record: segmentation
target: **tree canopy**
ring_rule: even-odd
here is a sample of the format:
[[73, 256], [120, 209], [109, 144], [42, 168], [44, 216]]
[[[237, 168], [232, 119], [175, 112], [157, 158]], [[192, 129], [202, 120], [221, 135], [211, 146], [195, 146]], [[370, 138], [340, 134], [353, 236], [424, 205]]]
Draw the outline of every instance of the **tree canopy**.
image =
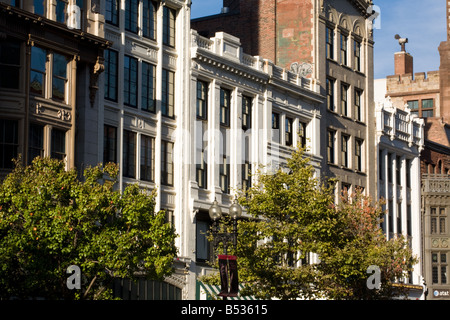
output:
[[[129, 185], [121, 192], [116, 187], [118, 166], [114, 164], [99, 165], [85, 169], [83, 179], [78, 179], [76, 169], [66, 170], [63, 162], [48, 158], [36, 158], [30, 166], [23, 166], [17, 160], [15, 169], [8, 175], [0, 186], [0, 298], [8, 298], [15, 297], [21, 299], [35, 298], [58, 299], [112, 299], [111, 281], [115, 278], [124, 278], [135, 279], [138, 273], [142, 276], [152, 279], [161, 279], [173, 272], [173, 260], [176, 255], [176, 248], [174, 242], [176, 236], [170, 224], [166, 223], [163, 210], [155, 214], [155, 192], [140, 189], [137, 184]], [[77, 265], [82, 271], [82, 290], [69, 290], [66, 283], [68, 276], [66, 270], [71, 265]]]
[[[382, 213], [382, 202], [373, 200], [359, 191], [351, 195], [344, 193], [339, 201], [335, 204], [334, 180], [324, 181], [315, 176], [315, 171], [303, 149], [297, 149], [287, 161], [287, 166], [274, 172], [258, 171], [256, 182], [252, 187], [239, 193], [239, 201], [250, 218], [240, 220], [237, 252], [239, 269], [239, 281], [247, 286], [242, 293], [265, 299], [295, 299], [299, 298], [314, 299], [318, 298], [339, 299], [389, 299], [400, 292], [393, 290], [392, 282], [402, 278], [411, 270], [415, 260], [406, 240], [401, 236], [388, 241], [380, 228]], [[381, 272], [381, 287], [373, 290], [366, 285], [370, 275], [366, 272], [370, 266], [377, 266]]]

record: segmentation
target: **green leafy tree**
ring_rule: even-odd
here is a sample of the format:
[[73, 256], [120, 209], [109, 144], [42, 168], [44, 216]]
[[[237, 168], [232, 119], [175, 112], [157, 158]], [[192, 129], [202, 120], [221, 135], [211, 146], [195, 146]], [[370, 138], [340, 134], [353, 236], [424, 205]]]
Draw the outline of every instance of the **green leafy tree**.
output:
[[[305, 154], [303, 149], [297, 149], [287, 161], [287, 167], [272, 173], [258, 172], [256, 184], [240, 193], [239, 200], [251, 218], [239, 221], [239, 232], [237, 253], [239, 266], [239, 280], [246, 285], [242, 293], [265, 299], [329, 298], [334, 299], [387, 299], [399, 293], [393, 289], [392, 282], [408, 273], [415, 261], [405, 239], [399, 238], [387, 241], [380, 228], [381, 204], [373, 201], [359, 193], [349, 198], [343, 198], [339, 205], [335, 206], [334, 181], [323, 182], [315, 176], [314, 170]], [[367, 270], [370, 265], [377, 265], [381, 271], [381, 288], [370, 290], [367, 285], [368, 274]], [[307, 261], [308, 253], [314, 253], [318, 261]]]
[[[118, 171], [117, 165], [111, 164], [101, 165], [86, 169], [82, 181], [77, 178], [76, 169], [66, 171], [63, 162], [47, 158], [36, 158], [30, 166], [22, 166], [18, 160], [15, 169], [5, 179], [0, 187], [0, 298], [16, 297], [23, 299], [42, 297], [48, 299], [112, 299], [111, 283], [115, 277], [135, 279], [138, 272], [149, 279], [161, 279], [173, 272], [173, 259], [176, 255], [176, 248], [174, 244], [175, 235], [170, 225], [165, 222], [164, 212], [155, 213], [155, 192], [149, 193], [135, 185], [129, 185], [122, 193], [115, 189]], [[70, 265], [77, 265], [82, 271], [82, 290], [68, 290], [66, 282], [69, 275], [65, 272]]]
[[[321, 276], [320, 286], [326, 290], [328, 298], [341, 299], [389, 299], [396, 297], [408, 295], [408, 289], [404, 286], [399, 286], [396, 282], [407, 277], [417, 260], [413, 255], [406, 238], [399, 234], [393, 239], [387, 240], [380, 226], [381, 218], [384, 213], [382, 206], [384, 201], [375, 202], [368, 196], [363, 195], [361, 190], [357, 190], [354, 194], [350, 195], [344, 192], [339, 203], [336, 208], [345, 224], [346, 228], [343, 233], [343, 241], [337, 242], [335, 248], [329, 252], [323, 252], [320, 258], [321, 262], [316, 267]], [[379, 286], [374, 288], [375, 282], [368, 286], [367, 282], [374, 269], [375, 266], [379, 275]]]
[[288, 159], [286, 168], [281, 168], [273, 173], [258, 172], [257, 183], [240, 196], [240, 202], [253, 219], [241, 220], [239, 224], [238, 258], [239, 264], [239, 279], [249, 285], [244, 293], [267, 299], [272, 298], [285, 299], [308, 298], [318, 297], [321, 293], [315, 285], [317, 274], [314, 265], [307, 263], [308, 257], [311, 252], [318, 253], [331, 250], [342, 228], [338, 213], [331, 205], [333, 201], [332, 186], [320, 182], [315, 176], [314, 169], [302, 150], [298, 150]]

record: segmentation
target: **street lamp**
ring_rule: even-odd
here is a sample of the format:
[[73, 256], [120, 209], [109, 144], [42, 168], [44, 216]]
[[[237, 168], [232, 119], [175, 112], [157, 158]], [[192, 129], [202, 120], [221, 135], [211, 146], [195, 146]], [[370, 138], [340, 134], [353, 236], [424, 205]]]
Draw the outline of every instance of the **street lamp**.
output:
[[[221, 284], [221, 290], [218, 296], [222, 296], [225, 301], [227, 297], [232, 297], [237, 296], [239, 290], [238, 286], [237, 257], [233, 256], [227, 255], [228, 242], [232, 242], [235, 250], [237, 245], [237, 220], [242, 214], [242, 209], [235, 199], [229, 209], [229, 214], [232, 219], [232, 232], [227, 232], [226, 228], [222, 233], [219, 229], [219, 224], [222, 217], [222, 211], [215, 198], [215, 200], [209, 210], [209, 215], [213, 223], [212, 227], [213, 243], [214, 252], [221, 241], [224, 247], [224, 255], [218, 255]], [[230, 272], [230, 290], [228, 287], [228, 268]]]
[[238, 218], [242, 215], [242, 209], [235, 199], [229, 209], [229, 214], [232, 219], [232, 232], [219, 232], [219, 226], [220, 220], [223, 216], [222, 211], [216, 199], [215, 199], [212, 205], [209, 210], [209, 215], [213, 223], [212, 229], [213, 241], [214, 250], [221, 241], [224, 246], [224, 253], [226, 256], [227, 252], [228, 243], [232, 241], [234, 249], [236, 249], [237, 241], [237, 222]]

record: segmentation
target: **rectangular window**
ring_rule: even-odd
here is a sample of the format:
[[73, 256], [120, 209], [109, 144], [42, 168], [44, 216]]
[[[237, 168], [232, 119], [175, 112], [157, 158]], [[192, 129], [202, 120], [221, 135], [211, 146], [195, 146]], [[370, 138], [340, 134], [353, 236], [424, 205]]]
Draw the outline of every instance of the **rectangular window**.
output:
[[393, 161], [392, 156], [392, 154], [390, 153], [388, 153], [388, 182], [391, 183], [393, 182], [392, 161]]
[[397, 185], [401, 185], [401, 171], [402, 161], [400, 156], [397, 156], [396, 159], [396, 181]]
[[252, 98], [251, 98], [247, 96], [243, 96], [242, 99], [242, 129], [245, 131], [249, 129], [251, 129], [251, 118], [252, 112], [251, 114], [252, 108]]
[[196, 111], [196, 115], [198, 119], [206, 120], [207, 119], [207, 115], [208, 93], [208, 85], [206, 82], [198, 81], [197, 84], [197, 90]]
[[171, 47], [175, 47], [175, 25], [176, 11], [166, 6], [164, 6], [163, 11], [163, 44]]
[[137, 97], [138, 75], [138, 60], [135, 58], [124, 55], [124, 83], [123, 81], [124, 88], [124, 104], [133, 107], [137, 107]]
[[104, 131], [103, 162], [105, 164], [110, 162], [117, 163], [117, 128], [109, 125], [104, 125]]
[[34, 13], [40, 15], [45, 16], [46, 12], [45, 8], [46, 2], [45, 0], [33, 0], [34, 8]]
[[164, 69], [163, 68], [162, 77], [162, 94], [161, 109], [162, 115], [167, 117], [174, 118], [174, 104], [175, 82], [175, 76], [174, 72]]
[[104, 51], [105, 61], [105, 98], [113, 101], [117, 101], [118, 74], [118, 53], [115, 51], [109, 49]]
[[229, 192], [229, 179], [230, 165], [228, 162], [227, 156], [224, 154], [222, 157], [222, 161], [220, 165], [219, 164], [220, 183], [221, 191], [228, 194]]
[[328, 78], [326, 80], [326, 86], [327, 102], [327, 106], [328, 110], [335, 111], [335, 103], [334, 99], [335, 95], [334, 93], [335, 89], [334, 90], [335, 84], [335, 80]]
[[401, 234], [402, 232], [402, 204], [403, 203], [399, 202], [397, 204], [397, 234]]
[[156, 67], [153, 65], [142, 61], [142, 94], [141, 109], [147, 111], [155, 113], [156, 109]]
[[359, 139], [355, 139], [355, 160], [356, 170], [361, 171], [362, 171], [362, 149], [363, 141]]
[[354, 101], [355, 107], [355, 119], [359, 121], [362, 121], [362, 108], [361, 104], [362, 100], [362, 91], [358, 89], [355, 89], [355, 96], [354, 94], [355, 103]]
[[196, 262], [202, 262], [211, 261], [211, 250], [210, 241], [208, 241], [208, 234], [210, 230], [210, 223], [207, 221], [197, 219], [196, 222]]
[[31, 49], [31, 60], [30, 83], [30, 92], [37, 95], [44, 96], [45, 94], [45, 86], [47, 54], [46, 50], [33, 46]]
[[422, 116], [423, 118], [432, 117], [434, 116], [434, 100], [432, 99], [426, 99], [422, 100]]
[[293, 119], [288, 117], [286, 117], [285, 120], [285, 142], [286, 146], [292, 146], [293, 144]]
[[67, 14], [67, 10], [68, 2], [63, 0], [56, 0], [56, 10], [55, 8], [56, 14], [56, 21], [62, 23], [66, 23]]
[[240, 166], [242, 166], [242, 188], [245, 190], [251, 188], [251, 165], [248, 161], [244, 161], [246, 162]]
[[137, 33], [138, 29], [138, 15], [139, 1], [137, 0], [125, 0], [125, 30], [130, 31], [134, 33]]
[[388, 217], [389, 229], [389, 233], [393, 233], [393, 200], [389, 200], [388, 203]]
[[407, 235], [410, 236], [412, 235], [412, 222], [411, 220], [412, 216], [411, 205], [407, 205]]
[[65, 100], [66, 85], [68, 80], [67, 77], [67, 67], [68, 63], [66, 57], [57, 53], [53, 53], [53, 66], [52, 89], [52, 96], [53, 98], [61, 101]]
[[156, 2], [149, 0], [143, 0], [143, 36], [150, 39], [155, 40], [156, 40], [156, 28], [157, 22], [156, 23], [157, 14], [156, 16], [157, 10], [157, 6]]
[[327, 133], [327, 158], [329, 163], [335, 163], [335, 131], [329, 130]]
[[161, 183], [165, 185], [173, 186], [174, 179], [173, 156], [173, 150], [174, 144], [171, 142], [166, 141], [162, 140], [161, 143]]
[[207, 143], [205, 137], [206, 132], [208, 127], [208, 123], [204, 120], [205, 121], [200, 121], [196, 122], [196, 163], [196, 180], [200, 188], [207, 188], [207, 161], [206, 157], [207, 155], [206, 151]]
[[272, 141], [279, 143], [280, 141], [280, 115], [277, 113], [272, 113]]
[[348, 116], [348, 92], [349, 86], [346, 84], [341, 84], [341, 114], [344, 116]]
[[384, 160], [383, 151], [379, 151], [378, 163], [379, 167], [378, 166], [379, 172], [379, 178], [382, 182], [384, 179]]
[[354, 40], [354, 67], [356, 71], [361, 71], [361, 43], [358, 41]]
[[141, 135], [141, 144], [140, 148], [141, 152], [140, 157], [140, 180], [155, 182], [155, 139], [152, 137], [144, 135]]
[[415, 111], [419, 109], [418, 100], [410, 100], [412, 101], [407, 101], [408, 107], [413, 111]]
[[346, 65], [347, 65], [347, 49], [348, 37], [345, 35], [341, 34], [340, 37], [340, 59], [341, 64]]
[[123, 130], [123, 161], [122, 172], [124, 177], [135, 178], [136, 176], [136, 133], [128, 130]]
[[327, 27], [326, 30], [326, 57], [329, 59], [334, 59], [334, 30], [330, 29], [332, 28]]
[[303, 148], [307, 147], [306, 146], [306, 124], [307, 123], [299, 122], [299, 127], [298, 134], [300, 145]]
[[230, 116], [231, 98], [231, 94], [230, 90], [225, 89], [221, 88], [220, 91], [220, 125], [229, 127], [230, 121]]
[[349, 164], [348, 157], [349, 154], [348, 151], [349, 144], [348, 146], [349, 140], [349, 136], [346, 135], [342, 135], [341, 138], [341, 165], [347, 168], [348, 168]]
[[36, 124], [30, 124], [29, 130], [28, 155], [28, 164], [31, 164], [33, 159], [38, 156], [43, 157], [44, 155], [44, 126]]
[[408, 188], [411, 188], [411, 160], [407, 159], [406, 162], [406, 183]]
[[18, 120], [7, 120], [1, 119], [0, 122], [0, 168], [11, 169], [15, 166], [14, 165], [12, 159], [17, 158], [18, 152]]
[[21, 44], [17, 41], [0, 41], [0, 87], [7, 89], [19, 89], [20, 81], [21, 57], [20, 50]]
[[106, 22], [117, 26], [118, 25], [119, 17], [119, 0], [106, 0], [105, 20]]
[[51, 157], [60, 160], [64, 160], [66, 157], [66, 133], [65, 131], [53, 128], [51, 131]]

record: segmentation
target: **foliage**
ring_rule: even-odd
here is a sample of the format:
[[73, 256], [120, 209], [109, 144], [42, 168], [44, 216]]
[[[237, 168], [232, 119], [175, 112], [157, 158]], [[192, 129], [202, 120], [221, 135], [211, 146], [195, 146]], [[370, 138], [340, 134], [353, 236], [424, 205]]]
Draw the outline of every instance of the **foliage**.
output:
[[[175, 235], [170, 225], [165, 223], [164, 212], [154, 213], [155, 201], [155, 192], [148, 193], [142, 190], [136, 185], [129, 185], [122, 193], [115, 189], [118, 171], [117, 165], [113, 164], [100, 165], [84, 170], [84, 180], [79, 180], [75, 169], [66, 171], [64, 163], [50, 158], [36, 158], [30, 166], [22, 166], [18, 160], [15, 169], [6, 178], [0, 186], [0, 298], [16, 297], [22, 299], [41, 297], [48, 299], [108, 299], [112, 297], [111, 282], [115, 277], [135, 278], [138, 271], [148, 278], [159, 279], [173, 272], [172, 265], [176, 252], [174, 244]], [[81, 290], [68, 290], [66, 283], [67, 278], [66, 269], [71, 265], [80, 266], [83, 281]]]
[[[320, 182], [302, 149], [297, 149], [287, 161], [287, 167], [268, 174], [260, 169], [257, 175], [257, 183], [247, 190], [241, 190], [239, 200], [251, 218], [239, 220], [238, 257], [240, 282], [247, 285], [241, 294], [266, 299], [328, 298], [335, 299], [390, 299], [395, 293], [392, 287], [392, 281], [405, 275], [415, 262], [406, 241], [402, 237], [387, 241], [379, 226], [382, 211], [380, 202], [374, 202], [359, 192], [349, 198], [346, 194], [336, 207], [334, 192], [334, 181]], [[368, 278], [367, 269], [371, 265], [378, 265], [381, 270], [381, 290], [370, 290], [366, 284]], [[306, 261], [308, 256], [315, 257], [314, 261]]]

